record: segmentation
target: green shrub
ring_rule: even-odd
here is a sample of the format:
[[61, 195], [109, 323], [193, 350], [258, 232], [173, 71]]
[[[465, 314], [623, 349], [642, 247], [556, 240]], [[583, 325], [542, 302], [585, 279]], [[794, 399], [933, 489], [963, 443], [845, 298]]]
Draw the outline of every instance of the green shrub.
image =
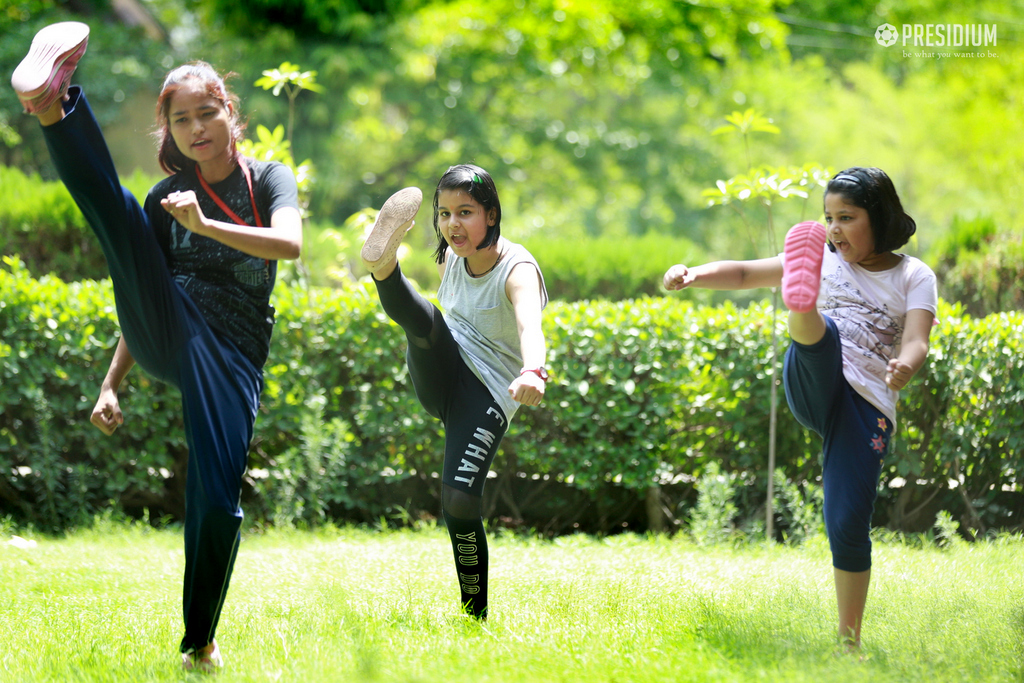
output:
[[[553, 302], [544, 316], [553, 374], [542, 409], [522, 408], [504, 441], [484, 501], [490, 517], [552, 528], [614, 528], [621, 523], [643, 524], [646, 491], [657, 484], [675, 519], [687, 518], [695, 480], [715, 468], [734, 477], [739, 521], [764, 516], [772, 319], [767, 305], [705, 307], [668, 297], [620, 301]], [[382, 517], [436, 515], [444, 431], [417, 403], [405, 365], [405, 335], [384, 316], [373, 288], [362, 283], [333, 290], [279, 284], [274, 299], [278, 315], [244, 496], [250, 518], [286, 524], [315, 524], [324, 518], [372, 523]], [[0, 513], [52, 528], [77, 524], [114, 502], [132, 514], [181, 515], [185, 452], [177, 392], [136, 370], [121, 391], [126, 423], [113, 437], [103, 437], [87, 419], [118, 335], [109, 281], [66, 284], [52, 277], [34, 279], [19, 261], [9, 258], [0, 273]], [[970, 318], [959, 308], [942, 305], [927, 365], [903, 393], [893, 450], [886, 462], [876, 522], [902, 524], [910, 518], [896, 514], [929, 501], [968, 518], [968, 528], [1009, 527], [1021, 523], [1017, 479], [1024, 451], [1024, 314]], [[791, 538], [812, 533], [818, 504], [814, 482], [820, 475], [820, 439], [799, 426], [785, 406], [779, 410], [778, 465], [788, 476], [779, 488], [779, 527]]]
[[[44, 181], [37, 174], [27, 175], [18, 169], [0, 165], [0, 182], [4, 195], [0, 207], [0, 241], [3, 256], [18, 255], [31, 273], [37, 276], [52, 274], [65, 281], [102, 278], [108, 275], [105, 258], [99, 245], [64, 185], [60, 182]], [[125, 180], [125, 184], [141, 202], [156, 179], [137, 172]]]
[[992, 217], [982, 217], [972, 220], [954, 217], [949, 233], [930, 250], [930, 262], [935, 263], [940, 296], [949, 301], [963, 304], [967, 313], [977, 317], [1003, 311], [1024, 310], [1024, 292], [1020, 285], [1024, 280], [1024, 245], [1020, 234], [1007, 230], [1000, 231]]
[[949, 231], [933, 244], [929, 251], [929, 261], [941, 267], [949, 267], [954, 265], [964, 252], [976, 252], [981, 250], [995, 238], [998, 231], [995, 221], [990, 217], [981, 217], [971, 220], [965, 219], [959, 216], [953, 216]]
[[775, 499], [773, 508], [780, 527], [782, 536], [787, 542], [798, 544], [808, 537], [824, 533], [824, 526], [822, 514], [823, 502], [823, 487], [812, 480], [805, 480], [802, 485], [787, 478], [782, 469], [776, 469], [774, 481]]
[[[918, 506], [922, 528], [929, 527], [936, 511], [920, 504], [932, 497], [938, 509], [957, 510], [964, 514], [965, 528], [1008, 527], [1019, 523], [1020, 507], [1015, 495], [1007, 501], [1007, 492], [1020, 493], [1019, 475], [1024, 462], [1024, 313], [998, 313], [977, 320], [963, 314], [962, 307], [941, 306], [938, 326], [933, 330], [929, 361], [901, 397], [895, 455], [887, 463], [887, 478], [905, 480], [905, 484], [893, 494], [898, 512]], [[957, 491], [947, 488], [950, 480], [957, 482]]]
[[717, 464], [712, 463], [697, 482], [698, 500], [690, 516], [690, 530], [694, 540], [699, 546], [714, 545], [727, 541], [736, 532], [734, 523], [738, 510], [733, 501], [735, 493], [736, 474], [720, 472]]
[[953, 519], [949, 512], [942, 510], [936, 515], [935, 522], [933, 526], [935, 542], [939, 547], [950, 548], [955, 547], [960, 544], [962, 540], [959, 534], [959, 523]]
[[1024, 244], [1018, 235], [1002, 234], [980, 251], [963, 253], [954, 265], [937, 271], [940, 284], [940, 292], [947, 300], [960, 302], [971, 315], [982, 316], [1003, 311], [1024, 310], [1024, 290], [1020, 287], [1024, 279]]
[[[566, 240], [537, 236], [523, 240], [523, 244], [537, 259], [541, 266], [550, 298], [568, 301], [591, 299], [619, 300], [643, 296], [656, 296], [664, 294], [661, 284], [665, 270], [674, 263], [699, 263], [705, 260], [702, 251], [692, 242], [684, 238], [652, 234], [641, 237], [602, 237]], [[709, 293], [695, 290], [685, 292], [684, 298], [707, 300]]]

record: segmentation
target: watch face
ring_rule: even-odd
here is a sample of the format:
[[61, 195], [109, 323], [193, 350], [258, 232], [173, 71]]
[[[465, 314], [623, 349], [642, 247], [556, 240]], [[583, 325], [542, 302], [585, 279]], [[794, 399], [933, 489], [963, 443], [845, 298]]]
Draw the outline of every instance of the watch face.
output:
[[520, 374], [531, 373], [535, 374], [541, 379], [546, 382], [549, 378], [547, 370], [544, 366], [541, 366], [537, 368], [524, 368]]

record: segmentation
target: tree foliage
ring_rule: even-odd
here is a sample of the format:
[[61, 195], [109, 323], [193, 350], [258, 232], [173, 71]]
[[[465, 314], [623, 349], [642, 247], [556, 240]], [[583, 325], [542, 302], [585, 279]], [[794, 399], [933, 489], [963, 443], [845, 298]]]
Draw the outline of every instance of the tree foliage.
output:
[[[378, 207], [396, 188], [415, 184], [428, 192], [447, 165], [472, 159], [493, 171], [507, 209], [509, 236], [523, 240], [534, 234], [567, 236], [660, 233], [689, 238], [715, 256], [748, 257], [754, 251], [736, 235], [740, 225], [726, 212], [705, 212], [700, 191], [741, 171], [735, 142], [710, 135], [732, 110], [754, 108], [771, 117], [786, 133], [751, 145], [749, 165], [786, 168], [814, 159], [832, 168], [874, 164], [887, 170], [922, 229], [911, 249], [921, 252], [947, 229], [952, 216], [992, 215], [1001, 226], [1021, 225], [1019, 205], [1003, 198], [1024, 193], [1021, 89], [1024, 61], [1019, 59], [1012, 8], [999, 0], [963, 6], [932, 0], [901, 6], [807, 0], [786, 3], [754, 0], [712, 6], [672, 1], [559, 3], [548, 0], [500, 0], [486, 4], [463, 2], [350, 3], [265, 0], [245, 5], [198, 0], [152, 0], [148, 5], [168, 30], [168, 43], [154, 43], [111, 20], [98, 2], [82, 17], [93, 24], [92, 46], [78, 76], [104, 121], [123, 116], [121, 97], [141, 108], [165, 69], [190, 58], [203, 58], [241, 75], [234, 82], [249, 118], [270, 130], [287, 119], [287, 105], [252, 85], [261, 72], [285, 60], [316, 71], [325, 93], [297, 98], [294, 156], [312, 161], [323, 180], [312, 193], [310, 211], [336, 227], [366, 207]], [[986, 60], [913, 58], [875, 44], [872, 31], [881, 21], [998, 21], [998, 55]], [[16, 148], [0, 147], [7, 162], [49, 173], [40, 138], [7, 90], [0, 93], [0, 128], [9, 140], [24, 139]], [[0, 47], [0, 64], [12, 70], [34, 31], [46, 21], [70, 17], [65, 6], [31, 1]], [[359, 12], [376, 18], [341, 39], [282, 20], [285, 5], [300, 14]], [[138, 132], [112, 136], [116, 159], [135, 159], [142, 139]], [[228, 22], [220, 12], [250, 11], [261, 28], [248, 31], [245, 16]], [[430, 240], [416, 232], [421, 247]]]
[[[155, 104], [155, 89], [167, 69], [174, 65], [176, 58], [170, 46], [148, 38], [141, 27], [131, 27], [116, 21], [106, 0], [84, 0], [72, 4], [47, 0], [17, 0], [13, 3], [0, 3], [0, 71], [4, 76], [0, 94], [0, 131], [4, 120], [20, 142], [14, 146], [0, 141], [0, 163], [52, 175], [52, 168], [45, 162], [48, 156], [35, 118], [23, 114], [21, 106], [9, 84], [9, 77], [26, 53], [36, 32], [49, 23], [71, 20], [86, 21], [91, 28], [89, 48], [75, 73], [74, 82], [84, 84], [101, 124], [108, 125], [126, 115], [125, 106], [132, 103], [132, 96], [139, 91], [151, 93]], [[143, 130], [135, 140], [136, 144], [150, 145]], [[146, 126], [151, 122], [152, 104], [146, 104]]]
[[[633, 5], [611, 2], [561, 4], [502, 0], [484, 5], [467, 2], [439, 3], [426, 7], [394, 27], [389, 43], [394, 47], [380, 58], [391, 66], [373, 74], [373, 79], [346, 86], [353, 105], [338, 113], [329, 143], [336, 158], [358, 158], [365, 162], [356, 174], [346, 163], [327, 168], [320, 200], [331, 208], [345, 195], [370, 199], [413, 181], [429, 188], [448, 165], [470, 159], [492, 171], [519, 236], [557, 229], [560, 236], [642, 234], [653, 226], [670, 226], [691, 238], [696, 209], [690, 200], [708, 171], [696, 162], [704, 155], [699, 104], [723, 63], [750, 54], [760, 58], [768, 52], [737, 14], [660, 0]], [[765, 12], [766, 3], [743, 3], [747, 10]], [[384, 154], [366, 154], [367, 149], [380, 149]]]
[[248, 0], [244, 4], [233, 0], [209, 0], [209, 2], [194, 2], [210, 19], [236, 35], [243, 36], [257, 35], [272, 27], [285, 27], [300, 36], [350, 39], [363, 37], [379, 25], [393, 21], [396, 16], [421, 3], [410, 0]]

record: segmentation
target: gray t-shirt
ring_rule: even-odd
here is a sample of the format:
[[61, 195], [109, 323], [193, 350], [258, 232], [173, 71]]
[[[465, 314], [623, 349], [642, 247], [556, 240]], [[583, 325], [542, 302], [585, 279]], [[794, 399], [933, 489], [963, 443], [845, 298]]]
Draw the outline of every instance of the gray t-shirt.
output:
[[520, 405], [508, 393], [508, 387], [519, 374], [523, 363], [517, 324], [513, 307], [505, 291], [506, 282], [513, 268], [520, 263], [529, 263], [536, 269], [540, 282], [542, 308], [546, 306], [548, 298], [540, 268], [533, 256], [521, 245], [503, 240], [505, 253], [495, 269], [482, 277], [476, 278], [469, 275], [465, 267], [465, 259], [449, 253], [438, 296], [447, 323], [466, 363], [489, 390], [504, 412], [506, 419], [510, 421]]

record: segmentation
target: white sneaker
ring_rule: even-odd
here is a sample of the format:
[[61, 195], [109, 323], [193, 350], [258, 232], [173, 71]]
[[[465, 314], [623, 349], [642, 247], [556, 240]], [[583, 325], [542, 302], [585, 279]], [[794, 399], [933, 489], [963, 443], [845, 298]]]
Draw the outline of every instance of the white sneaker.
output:
[[401, 190], [391, 196], [383, 205], [361, 251], [361, 258], [366, 268], [371, 274], [376, 272], [394, 259], [404, 236], [411, 226], [401, 229], [413, 220], [420, 207], [422, 196], [421, 189], [414, 187], [409, 187]]
[[63, 98], [79, 61], [86, 51], [90, 29], [86, 24], [79, 22], [61, 22], [44, 27], [35, 35], [28, 53], [12, 74], [11, 83], [27, 114], [36, 114], [46, 111], [57, 101]]
[[197, 671], [203, 673], [215, 673], [224, 666], [223, 659], [216, 641], [212, 641], [209, 652], [204, 652], [207, 648], [203, 648], [182, 653], [182, 661], [183, 669], [187, 671]]

